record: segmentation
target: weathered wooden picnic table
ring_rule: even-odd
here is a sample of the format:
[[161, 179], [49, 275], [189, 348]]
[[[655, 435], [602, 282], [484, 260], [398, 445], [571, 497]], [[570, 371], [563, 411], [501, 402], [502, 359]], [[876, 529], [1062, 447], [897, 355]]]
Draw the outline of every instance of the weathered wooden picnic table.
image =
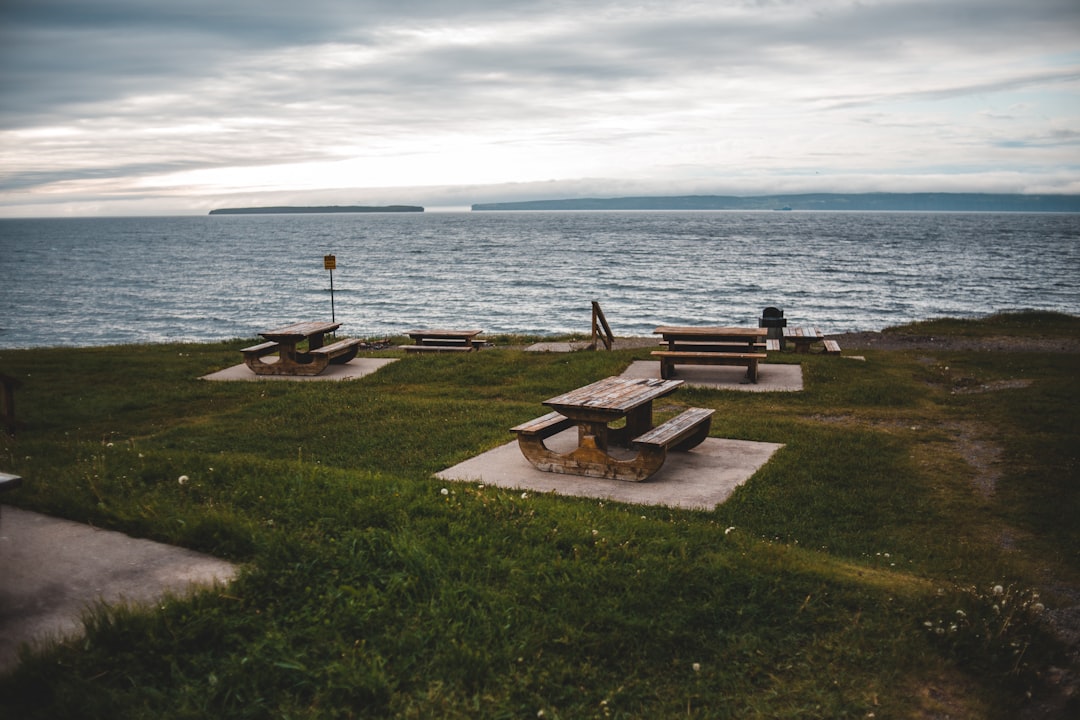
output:
[[[297, 375], [308, 376], [321, 374], [330, 364], [344, 364], [355, 358], [361, 339], [346, 339], [325, 345], [325, 336], [337, 330], [340, 324], [315, 321], [306, 321], [259, 333], [268, 342], [242, 349], [245, 363], [257, 375]], [[277, 359], [273, 362], [267, 362], [262, 359], [277, 353]], [[306, 349], [299, 348], [306, 343]]]
[[480, 329], [466, 329], [462, 330], [444, 329], [422, 329], [418, 330], [412, 330], [407, 333], [414, 341], [413, 345], [401, 346], [408, 352], [469, 352], [480, 349], [483, 342], [476, 337], [484, 331]]
[[768, 328], [749, 327], [701, 326], [659, 326], [652, 333], [661, 335], [668, 349], [651, 352], [661, 360], [661, 377], [666, 379], [674, 376], [676, 364], [715, 365], [738, 365], [747, 367], [747, 377], [756, 384], [758, 377], [758, 363], [768, 357], [764, 351]]
[[[517, 435], [520, 449], [531, 464], [543, 471], [633, 481], [645, 480], [661, 468], [669, 450], [688, 450], [698, 445], [708, 436], [713, 409], [691, 408], [658, 426], [653, 426], [652, 401], [676, 391], [683, 381], [609, 377], [544, 401], [553, 412], [512, 428]], [[576, 425], [578, 429], [578, 446], [569, 452], [561, 453], [548, 448], [544, 440]], [[616, 457], [610, 451], [614, 445], [637, 450], [628, 457]], [[624, 425], [614, 429], [611, 424], [624, 419]]]
[[815, 343], [824, 341], [823, 335], [817, 327], [802, 328], [804, 327], [784, 327], [783, 332], [784, 343], [793, 343], [797, 353], [809, 353], [811, 346]]
[[0, 492], [9, 490], [13, 490], [21, 486], [22, 482], [22, 477], [12, 474], [0, 472]]

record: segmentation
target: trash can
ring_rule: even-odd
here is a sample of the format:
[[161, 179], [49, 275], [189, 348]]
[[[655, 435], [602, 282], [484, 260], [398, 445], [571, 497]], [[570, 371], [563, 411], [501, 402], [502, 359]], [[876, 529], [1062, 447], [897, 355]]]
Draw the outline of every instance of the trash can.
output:
[[767, 338], [780, 340], [781, 346], [783, 346], [783, 328], [787, 326], [787, 321], [782, 310], [775, 307], [767, 307], [762, 311], [762, 315], [759, 321], [759, 328], [768, 328]]

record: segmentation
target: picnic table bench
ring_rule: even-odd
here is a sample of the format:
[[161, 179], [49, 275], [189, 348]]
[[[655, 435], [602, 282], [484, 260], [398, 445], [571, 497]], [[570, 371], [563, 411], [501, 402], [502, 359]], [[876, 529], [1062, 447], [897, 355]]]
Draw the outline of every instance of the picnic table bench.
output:
[[[544, 471], [637, 482], [645, 480], [661, 469], [669, 451], [686, 451], [698, 445], [708, 437], [713, 409], [690, 408], [654, 428], [652, 421], [652, 401], [673, 392], [682, 384], [681, 380], [635, 379], [619, 377], [610, 377], [544, 401], [545, 405], [554, 408], [552, 412], [511, 428], [516, 434], [521, 452], [533, 466]], [[579, 429], [577, 448], [565, 453], [557, 452], [547, 447], [545, 439], [575, 426]], [[628, 457], [616, 457], [609, 451], [615, 445], [635, 451]], [[614, 429], [610, 424], [623, 419], [626, 423]]]
[[407, 352], [469, 352], [479, 350], [484, 342], [476, 337], [484, 331], [480, 329], [467, 329], [463, 330], [443, 329], [423, 329], [421, 330], [412, 330], [407, 333], [414, 341], [413, 345], [400, 346]]
[[652, 351], [652, 355], [658, 357], [661, 363], [661, 377], [666, 379], [674, 377], [676, 364], [713, 365], [734, 365], [747, 367], [747, 377], [756, 384], [758, 378], [758, 363], [766, 358], [768, 328], [719, 327], [715, 326], [659, 326], [652, 332], [663, 336], [661, 343], [667, 346], [666, 350]]
[[[340, 327], [340, 323], [331, 323], [307, 321], [259, 333], [267, 342], [241, 349], [246, 365], [257, 375], [297, 375], [308, 376], [321, 374], [330, 364], [344, 364], [356, 357], [358, 346], [363, 342], [359, 339], [345, 339], [326, 345], [324, 336]], [[267, 363], [263, 358], [277, 354], [277, 361]], [[307, 346], [305, 350], [298, 348], [305, 341]]]

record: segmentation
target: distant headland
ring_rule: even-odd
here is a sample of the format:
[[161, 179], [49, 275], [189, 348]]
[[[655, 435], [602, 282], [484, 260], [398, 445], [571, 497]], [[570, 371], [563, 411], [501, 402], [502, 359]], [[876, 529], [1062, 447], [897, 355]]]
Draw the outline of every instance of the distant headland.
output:
[[209, 212], [210, 215], [250, 214], [308, 214], [331, 213], [388, 213], [411, 212], [424, 212], [423, 206], [391, 205], [389, 206], [287, 206], [265, 207], [233, 208], [214, 209]]
[[873, 193], [851, 194], [818, 193], [811, 194], [748, 196], [695, 195], [568, 199], [472, 204], [472, 211], [545, 210], [553, 211], [590, 210], [711, 210], [856, 211], [971, 212], [1080, 212], [1080, 195], [1051, 195], [956, 193]]

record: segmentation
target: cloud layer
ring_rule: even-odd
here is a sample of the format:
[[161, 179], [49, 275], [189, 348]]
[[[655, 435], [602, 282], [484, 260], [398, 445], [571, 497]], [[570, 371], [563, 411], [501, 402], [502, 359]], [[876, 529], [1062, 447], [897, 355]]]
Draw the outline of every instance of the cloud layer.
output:
[[7, 0], [0, 10], [0, 215], [195, 212], [236, 204], [396, 202], [453, 205], [526, 197], [707, 192], [746, 194], [798, 191], [940, 190], [1080, 193], [1080, 5], [1073, 0], [807, 0], [617, 2], [431, 1], [362, 2], [231, 0], [160, 3], [155, 0]]

